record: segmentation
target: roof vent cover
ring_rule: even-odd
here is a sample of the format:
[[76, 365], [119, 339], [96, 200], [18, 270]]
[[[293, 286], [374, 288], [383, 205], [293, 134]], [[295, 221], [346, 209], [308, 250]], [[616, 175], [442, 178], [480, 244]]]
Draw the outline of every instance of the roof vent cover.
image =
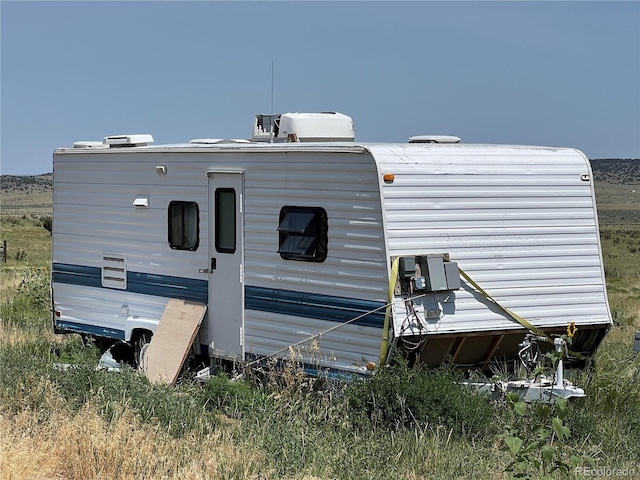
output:
[[287, 113], [279, 115], [256, 115], [252, 141], [283, 142], [353, 142], [355, 137], [355, 131], [352, 117], [336, 112], [323, 112], [321, 113]]
[[133, 135], [122, 135], [110, 136], [104, 137], [103, 144], [108, 145], [112, 148], [134, 147], [141, 146], [145, 146], [149, 144], [154, 142], [152, 135], [148, 134], [137, 134]]
[[438, 135], [420, 135], [416, 136], [409, 137], [409, 144], [423, 143], [446, 144], [456, 144], [461, 142], [460, 138], [456, 136]]

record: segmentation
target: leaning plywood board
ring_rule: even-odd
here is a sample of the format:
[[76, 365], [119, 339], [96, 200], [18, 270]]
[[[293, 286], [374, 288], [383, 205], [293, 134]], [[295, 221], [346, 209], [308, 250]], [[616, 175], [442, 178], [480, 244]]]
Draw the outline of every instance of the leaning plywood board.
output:
[[177, 299], [170, 299], [166, 306], [157, 328], [145, 353], [142, 368], [149, 380], [156, 383], [174, 384], [181, 370], [189, 350], [199, 329], [207, 308], [205, 304]]

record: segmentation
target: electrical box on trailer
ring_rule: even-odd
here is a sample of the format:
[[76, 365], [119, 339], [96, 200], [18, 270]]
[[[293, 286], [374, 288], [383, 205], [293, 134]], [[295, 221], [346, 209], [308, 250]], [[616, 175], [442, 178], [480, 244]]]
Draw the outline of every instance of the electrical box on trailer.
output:
[[428, 274], [429, 282], [430, 286], [429, 291], [439, 291], [448, 290], [446, 277], [444, 267], [444, 261], [442, 257], [427, 256], [426, 259], [427, 272], [422, 272]]
[[416, 257], [401, 257], [399, 261], [399, 274], [400, 278], [405, 279], [410, 279], [415, 276], [416, 262]]
[[448, 261], [448, 254], [436, 254], [432, 255], [408, 256], [399, 258], [398, 279], [398, 284], [396, 288], [396, 294], [410, 294], [414, 292], [432, 292], [456, 290], [460, 289], [460, 279], [457, 262]]
[[457, 290], [461, 288], [460, 279], [460, 275], [457, 262], [444, 262], [444, 267], [447, 286], [447, 290]]

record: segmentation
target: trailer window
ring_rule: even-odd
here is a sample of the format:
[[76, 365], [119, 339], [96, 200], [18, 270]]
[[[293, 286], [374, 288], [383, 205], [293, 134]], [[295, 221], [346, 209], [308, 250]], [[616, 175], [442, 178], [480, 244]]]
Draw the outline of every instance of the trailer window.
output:
[[236, 207], [235, 190], [231, 188], [218, 188], [215, 192], [215, 243], [216, 251], [222, 253], [235, 253], [236, 249]]
[[327, 256], [328, 234], [327, 212], [322, 208], [316, 207], [305, 207], [285, 206], [280, 210], [278, 233], [279, 231], [279, 247], [278, 252], [283, 259], [319, 262], [323, 262]]
[[199, 209], [197, 203], [193, 202], [175, 201], [169, 203], [168, 212], [168, 238], [169, 244], [172, 249], [193, 251], [197, 250], [199, 243]]

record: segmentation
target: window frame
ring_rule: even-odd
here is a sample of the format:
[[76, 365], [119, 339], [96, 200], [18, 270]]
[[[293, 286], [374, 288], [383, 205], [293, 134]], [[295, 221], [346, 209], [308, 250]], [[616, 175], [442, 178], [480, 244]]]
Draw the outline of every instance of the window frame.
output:
[[[198, 249], [200, 240], [200, 219], [199, 206], [196, 202], [190, 201], [181, 201], [175, 200], [170, 202], [167, 209], [168, 224], [168, 244], [172, 250], [189, 251], [195, 251]], [[187, 217], [185, 214], [185, 207], [195, 207], [195, 244], [192, 246], [184, 246], [184, 234]], [[172, 213], [174, 208], [181, 207], [182, 237], [178, 243], [173, 237], [172, 220]]]
[[[215, 189], [215, 210], [214, 214], [215, 220], [215, 235], [214, 244], [216, 252], [220, 253], [233, 254], [236, 252], [237, 246], [237, 196], [235, 188], [227, 187], [220, 187]], [[226, 193], [233, 193], [233, 246], [232, 248], [221, 246], [220, 243], [221, 237], [220, 233], [221, 231], [220, 224], [221, 217], [219, 207], [219, 194], [223, 194]]]
[[[320, 207], [296, 206], [288, 205], [282, 207], [279, 214], [278, 233], [278, 252], [283, 260], [289, 260], [315, 262], [321, 263], [325, 261], [328, 255], [328, 218], [326, 210]], [[295, 231], [283, 227], [283, 223], [288, 215], [297, 213], [307, 215], [312, 213], [313, 217], [304, 227], [302, 231]], [[311, 243], [306, 247], [303, 243], [304, 241], [295, 242], [295, 239], [290, 237], [298, 237], [304, 239], [312, 239]], [[297, 247], [306, 248], [306, 252], [295, 251]], [[311, 247], [315, 247], [313, 253], [308, 253]], [[291, 244], [287, 250], [283, 249], [286, 244]]]

